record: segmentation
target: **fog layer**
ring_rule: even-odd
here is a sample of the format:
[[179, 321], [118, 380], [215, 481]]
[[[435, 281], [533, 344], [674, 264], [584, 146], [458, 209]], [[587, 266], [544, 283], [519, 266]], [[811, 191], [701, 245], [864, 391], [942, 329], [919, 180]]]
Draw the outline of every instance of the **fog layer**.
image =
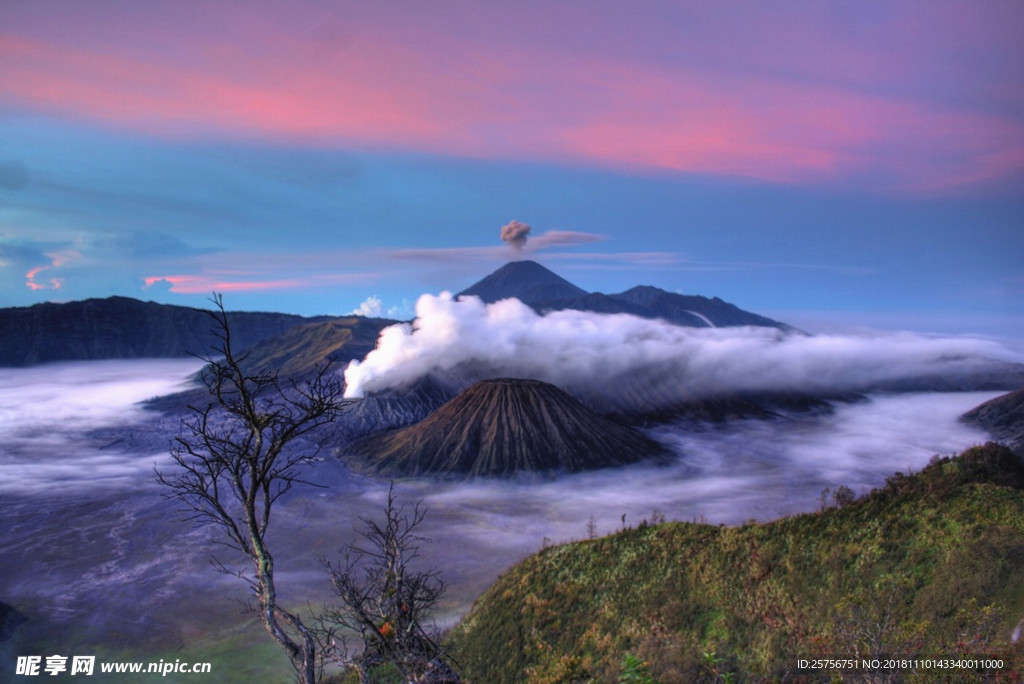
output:
[[0, 495], [23, 495], [35, 493], [55, 493], [118, 484], [138, 484], [138, 478], [152, 474], [154, 462], [167, 460], [166, 453], [147, 454], [125, 453], [117, 444], [91, 437], [89, 431], [112, 426], [129, 426], [145, 421], [149, 416], [138, 402], [181, 390], [188, 384], [188, 379], [203, 363], [194, 359], [155, 360], [68, 362], [16, 369], [0, 367]]
[[[124, 423], [127, 431], [156, 431], [165, 444], [174, 436], [176, 422], [156, 420], [133, 402], [152, 395], [177, 390], [198, 367], [194, 361], [126, 361], [77, 363], [0, 371], [0, 497], [0, 546], [6, 560], [0, 573], [0, 598], [29, 615], [33, 652], [133, 652], [145, 659], [168, 647], [181, 659], [206, 660], [204, 648], [250, 625], [238, 648], [265, 644], [265, 634], [235, 603], [247, 597], [244, 583], [209, 569], [210, 554], [244, 570], [244, 563], [217, 544], [217, 530], [192, 527], [175, 501], [166, 500], [153, 478], [153, 464], [170, 467], [165, 451], [134, 452], [94, 438], [96, 428]], [[817, 508], [821, 489], [844, 484], [857, 491], [881, 485], [891, 472], [920, 469], [934, 453], [949, 454], [985, 440], [987, 435], [958, 423], [958, 415], [997, 393], [871, 395], [859, 403], [839, 404], [830, 415], [799, 414], [771, 420], [745, 420], [722, 424], [682, 423], [662, 426], [649, 433], [675, 450], [677, 458], [667, 466], [639, 466], [540, 480], [449, 483], [401, 482], [397, 491], [402, 502], [424, 499], [428, 508], [422, 561], [442, 573], [451, 588], [441, 621], [452, 622], [510, 565], [543, 545], [586, 537], [591, 516], [600, 535], [653, 516], [655, 510], [669, 519], [737, 523], [752, 518], [763, 520]], [[276, 507], [272, 534], [282, 599], [299, 611], [331, 600], [328, 581], [317, 558], [337, 555], [361, 517], [380, 517], [389, 483], [353, 476], [329, 461], [318, 467], [334, 469], [329, 489], [303, 488]]]

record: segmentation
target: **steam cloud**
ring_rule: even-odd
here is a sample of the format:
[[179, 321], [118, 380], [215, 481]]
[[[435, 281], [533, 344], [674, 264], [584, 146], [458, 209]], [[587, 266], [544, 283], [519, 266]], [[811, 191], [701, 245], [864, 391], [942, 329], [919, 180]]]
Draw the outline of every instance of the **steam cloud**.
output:
[[513, 220], [501, 228], [501, 239], [517, 250], [521, 250], [525, 247], [531, 227], [527, 224]]
[[623, 314], [610, 315], [568, 310], [540, 315], [514, 298], [486, 305], [473, 296], [456, 300], [447, 292], [438, 296], [424, 295], [417, 301], [415, 324], [391, 327], [382, 331], [376, 348], [362, 362], [352, 361], [345, 372], [348, 397], [363, 397], [367, 392], [404, 386], [434, 371], [474, 372], [481, 375], [531, 378], [553, 383], [583, 398], [603, 397], [623, 409], [622, 401], [644, 401], [644, 409], [727, 392], [746, 391], [861, 391], [882, 385], [934, 378], [959, 378], [994, 368], [998, 362], [1022, 362], [1024, 357], [989, 341], [964, 338], [928, 338], [910, 334], [889, 334], [863, 337], [828, 335], [808, 336], [765, 327], [686, 328]]

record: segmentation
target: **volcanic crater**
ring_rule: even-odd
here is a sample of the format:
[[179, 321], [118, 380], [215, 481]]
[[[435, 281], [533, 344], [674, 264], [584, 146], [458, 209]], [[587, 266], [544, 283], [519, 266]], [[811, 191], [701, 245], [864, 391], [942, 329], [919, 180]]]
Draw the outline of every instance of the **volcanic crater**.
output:
[[507, 476], [527, 472], [576, 472], [623, 465], [665, 455], [665, 448], [636, 430], [595, 413], [566, 392], [551, 384], [529, 379], [502, 378], [478, 381], [417, 424], [362, 439], [348, 450], [356, 466], [382, 475], [454, 477]]

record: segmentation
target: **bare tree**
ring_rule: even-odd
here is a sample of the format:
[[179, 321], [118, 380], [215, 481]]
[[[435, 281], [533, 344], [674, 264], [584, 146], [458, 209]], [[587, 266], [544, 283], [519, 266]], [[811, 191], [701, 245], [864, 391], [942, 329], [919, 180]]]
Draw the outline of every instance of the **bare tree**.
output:
[[437, 630], [426, 626], [431, 611], [447, 588], [438, 571], [419, 571], [414, 568], [420, 542], [430, 541], [415, 532], [426, 516], [420, 502], [412, 506], [398, 505], [393, 483], [389, 490], [383, 524], [363, 517], [364, 528], [358, 532], [361, 538], [345, 547], [345, 559], [338, 568], [328, 560], [323, 560], [342, 605], [325, 613], [322, 622], [359, 635], [362, 650], [352, 656], [343, 651], [341, 658], [356, 668], [363, 684], [369, 683], [376, 668], [391, 666], [408, 682], [420, 684], [458, 683], [460, 679], [449, 663], [449, 659], [438, 642]]
[[[280, 606], [274, 580], [274, 558], [266, 541], [273, 505], [296, 484], [310, 484], [301, 478], [302, 467], [313, 460], [320, 448], [301, 439], [337, 416], [344, 407], [343, 384], [329, 369], [329, 363], [322, 364], [314, 377], [302, 383], [281, 381], [275, 371], [246, 371], [244, 355], [236, 355], [221, 294], [212, 296], [214, 329], [218, 341], [202, 359], [208, 362], [200, 375], [212, 398], [204, 407], [189, 406], [191, 414], [184, 421], [170, 453], [178, 467], [173, 473], [157, 472], [157, 481], [171, 489], [169, 496], [183, 502], [199, 524], [212, 524], [224, 533], [227, 545], [242, 552], [250, 560], [252, 573], [237, 572], [251, 587], [265, 629], [289, 657], [300, 682], [312, 684], [317, 680], [320, 652], [316, 634], [295, 614]], [[215, 561], [222, 571], [226, 566]]]

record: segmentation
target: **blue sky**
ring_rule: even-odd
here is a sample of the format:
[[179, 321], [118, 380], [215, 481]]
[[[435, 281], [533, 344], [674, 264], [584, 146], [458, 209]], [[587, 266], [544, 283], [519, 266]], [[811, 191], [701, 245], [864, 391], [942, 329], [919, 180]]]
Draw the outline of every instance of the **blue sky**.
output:
[[[14, 0], [0, 7], [0, 307], [119, 295], [197, 306], [216, 289], [231, 307], [315, 314], [375, 310], [407, 318], [419, 293], [461, 289], [513, 258], [534, 258], [587, 290], [617, 292], [639, 283], [722, 299], [812, 330], [864, 326], [1024, 339], [1024, 51], [1014, 29], [1024, 23], [1024, 5], [1008, 2], [894, 3], [883, 8], [844, 2], [789, 2], [765, 12], [758, 3], [594, 3], [527, 4], [443, 2], [426, 6], [406, 3], [37, 3]], [[513, 219], [533, 226], [525, 249], [518, 253], [499, 239], [500, 228]]]

